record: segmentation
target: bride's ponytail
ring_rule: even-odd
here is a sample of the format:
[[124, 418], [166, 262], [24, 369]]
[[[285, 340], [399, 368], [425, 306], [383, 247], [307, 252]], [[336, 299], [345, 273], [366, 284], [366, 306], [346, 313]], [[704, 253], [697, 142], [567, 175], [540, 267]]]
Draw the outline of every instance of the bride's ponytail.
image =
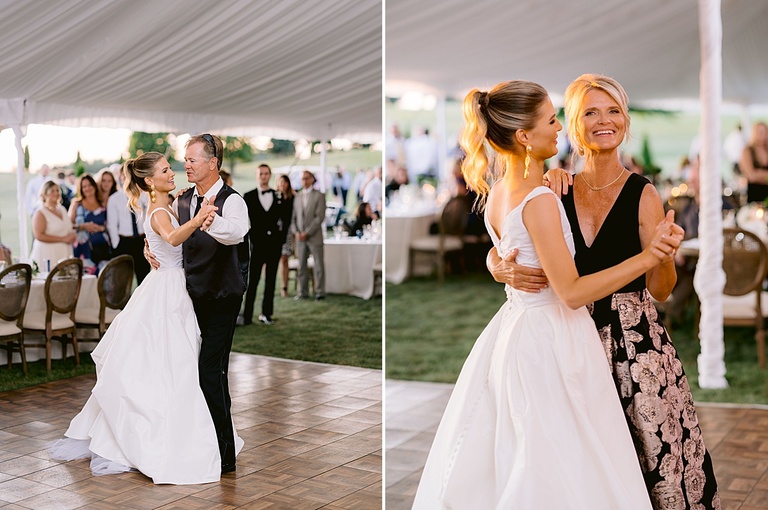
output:
[[128, 204], [130, 209], [137, 214], [141, 212], [141, 208], [138, 203], [142, 191], [149, 192], [150, 189], [144, 178], [154, 175], [156, 163], [165, 156], [158, 152], [146, 152], [136, 158], [128, 159], [124, 164], [123, 170], [125, 178], [124, 189], [128, 198]]

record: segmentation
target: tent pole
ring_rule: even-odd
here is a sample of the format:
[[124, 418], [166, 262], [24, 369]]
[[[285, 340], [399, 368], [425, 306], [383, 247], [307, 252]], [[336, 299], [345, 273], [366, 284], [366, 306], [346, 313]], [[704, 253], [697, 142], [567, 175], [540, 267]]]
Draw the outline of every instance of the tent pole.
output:
[[17, 190], [17, 210], [19, 226], [19, 248], [18, 261], [24, 261], [28, 260], [29, 250], [27, 228], [27, 214], [25, 196], [25, 189], [23, 176], [25, 168], [24, 163], [24, 150], [22, 144], [22, 139], [26, 130], [26, 126], [14, 125], [12, 127], [15, 137], [15, 141], [17, 153], [16, 192]]
[[725, 377], [722, 295], [725, 284], [725, 274], [722, 268], [723, 250], [722, 215], [722, 194], [720, 164], [721, 158], [720, 132], [721, 128], [720, 114], [722, 99], [722, 35], [721, 0], [699, 0], [699, 16], [701, 59], [700, 82], [700, 98], [702, 109], [700, 132], [701, 136], [700, 171], [700, 223], [699, 228], [700, 254], [694, 279], [694, 286], [701, 304], [701, 315], [699, 329], [701, 351], [698, 357], [699, 387], [711, 389], [721, 389], [729, 386]]
[[437, 157], [437, 176], [438, 184], [447, 184], [451, 181], [449, 171], [446, 167], [447, 153], [446, 130], [446, 97], [442, 95], [437, 98], [436, 111], [437, 122], [436, 125]]

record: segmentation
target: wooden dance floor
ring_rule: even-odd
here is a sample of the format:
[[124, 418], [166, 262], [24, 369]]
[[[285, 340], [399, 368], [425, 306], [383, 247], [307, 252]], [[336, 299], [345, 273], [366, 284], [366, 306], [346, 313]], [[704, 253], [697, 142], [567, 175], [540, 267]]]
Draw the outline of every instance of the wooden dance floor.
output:
[[246, 445], [237, 460], [237, 473], [223, 475], [221, 482], [199, 485], [156, 485], [139, 472], [93, 477], [87, 460], [64, 463], [50, 460], [45, 449], [47, 443], [62, 436], [72, 418], [86, 401], [96, 376], [85, 376], [0, 394], [0, 510], [38, 509], [53, 510], [77, 509], [173, 509], [177, 510], [280, 509], [303, 510], [382, 509], [382, 448], [381, 371], [349, 367], [300, 362], [234, 353], [231, 358], [230, 381], [235, 424]]
[[[696, 404], [704, 439], [712, 457], [724, 510], [749, 510], [768, 509], [768, 406], [740, 406], [705, 404]], [[386, 468], [386, 510], [403, 510], [410, 509], [426, 458], [439, 422], [453, 386], [448, 384], [442, 384], [386, 380], [386, 419], [385, 446]]]

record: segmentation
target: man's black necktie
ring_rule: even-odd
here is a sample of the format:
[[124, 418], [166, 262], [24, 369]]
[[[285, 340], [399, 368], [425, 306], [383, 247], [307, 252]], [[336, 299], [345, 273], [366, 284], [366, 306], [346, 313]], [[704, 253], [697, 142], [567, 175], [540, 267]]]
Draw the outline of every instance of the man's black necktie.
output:
[[193, 214], [192, 217], [193, 218], [197, 215], [200, 210], [202, 203], [204, 197], [201, 196], [197, 196], [197, 200], [195, 209]]
[[132, 209], [131, 212], [132, 222], [133, 236], [138, 238], [139, 234], [137, 224], [137, 220], [135, 212]]

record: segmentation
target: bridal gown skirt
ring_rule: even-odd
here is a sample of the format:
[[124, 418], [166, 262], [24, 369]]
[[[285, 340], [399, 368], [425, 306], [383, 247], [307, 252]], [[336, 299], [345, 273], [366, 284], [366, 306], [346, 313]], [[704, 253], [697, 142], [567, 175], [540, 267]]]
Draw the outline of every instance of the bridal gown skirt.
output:
[[[66, 436], [86, 445], [93, 454], [115, 464], [136, 468], [157, 483], [188, 484], [212, 482], [220, 479], [221, 462], [214, 425], [199, 384], [198, 376], [199, 332], [191, 301], [187, 294], [183, 268], [170, 268], [151, 272], [136, 290], [125, 308], [116, 318], [92, 354], [97, 369], [97, 382], [89, 399], [80, 413], [72, 420]], [[242, 448], [242, 441], [235, 433], [237, 452]], [[53, 457], [64, 458], [53, 451]]]
[[577, 509], [604, 510], [651, 509], [649, 499], [632, 442], [595, 326], [586, 309], [571, 310], [554, 298], [538, 305], [515, 303], [512, 295], [480, 335], [461, 372], [438, 429], [420, 483], [413, 508], [426, 510], [439, 509], [465, 510], [486, 509]]

